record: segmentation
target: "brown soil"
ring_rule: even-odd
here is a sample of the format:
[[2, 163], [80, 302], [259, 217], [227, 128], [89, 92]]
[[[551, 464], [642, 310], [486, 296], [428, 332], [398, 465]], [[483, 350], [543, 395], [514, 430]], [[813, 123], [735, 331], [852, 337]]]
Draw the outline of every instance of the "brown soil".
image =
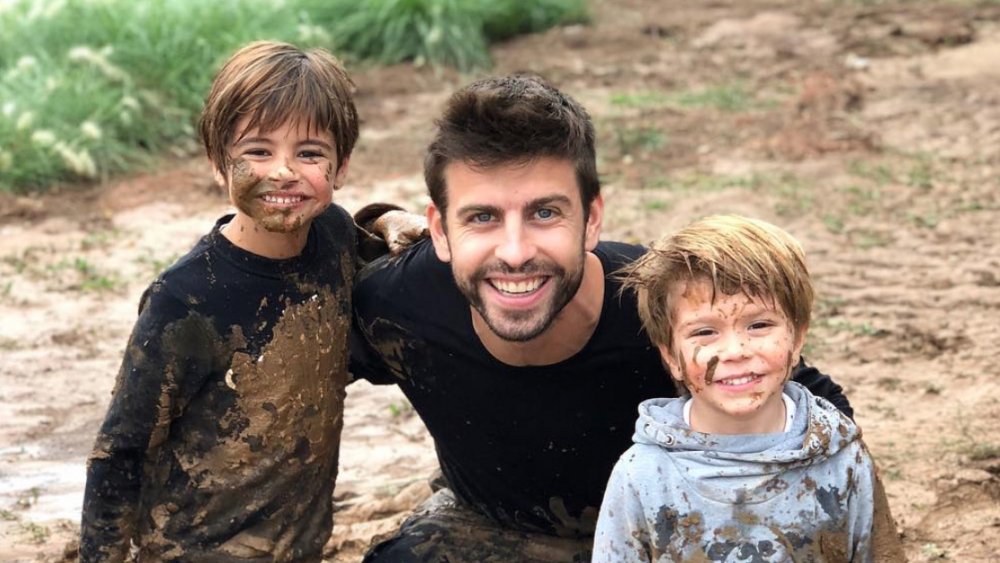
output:
[[[607, 204], [605, 238], [645, 242], [702, 214], [731, 211], [764, 218], [787, 228], [805, 244], [821, 294], [806, 356], [845, 387], [877, 460], [910, 560], [1000, 561], [1000, 386], [995, 358], [1000, 357], [1000, 50], [1000, 5], [970, 2], [848, 2], [611, 0], [595, 3], [595, 22], [515, 40], [495, 48], [496, 71], [530, 70], [545, 75], [590, 108], [598, 127], [600, 162]], [[40, 198], [0, 197], [0, 561], [59, 559], [78, 528], [85, 460], [104, 412], [141, 291], [157, 272], [185, 251], [227, 206], [201, 158], [164, 162], [154, 172], [86, 188], [64, 188]], [[371, 538], [395, 528], [405, 513], [428, 494], [426, 480], [436, 466], [431, 440], [398, 389], [357, 383], [349, 387], [334, 537], [328, 547], [331, 561], [356, 561]], [[379, 69], [355, 69], [363, 128], [347, 188], [337, 194], [351, 211], [370, 201], [393, 201], [419, 211], [426, 202], [419, 168], [434, 116], [449, 93], [471, 77], [404, 65]]]

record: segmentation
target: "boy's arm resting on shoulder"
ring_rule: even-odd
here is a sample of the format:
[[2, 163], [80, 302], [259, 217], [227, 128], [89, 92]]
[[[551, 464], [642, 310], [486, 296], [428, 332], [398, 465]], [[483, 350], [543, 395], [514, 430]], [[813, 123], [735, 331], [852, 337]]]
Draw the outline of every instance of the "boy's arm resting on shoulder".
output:
[[177, 354], [181, 341], [188, 340], [169, 321], [186, 308], [175, 302], [168, 313], [162, 310], [163, 297], [150, 296], [151, 288], [143, 297], [144, 304], [131, 334], [117, 379], [108, 411], [87, 464], [87, 475], [81, 524], [80, 561], [123, 561], [128, 555], [140, 515], [138, 511], [145, 464], [154, 454], [167, 435], [171, 418], [179, 409], [178, 396], [188, 385], [180, 380], [192, 366], [205, 364], [197, 358], [187, 362]]
[[643, 563], [652, 561], [651, 534], [644, 513], [642, 503], [623, 462], [619, 461], [613, 470], [605, 491], [595, 531], [592, 561], [596, 563]]
[[371, 337], [367, 331], [363, 330], [363, 323], [355, 312], [353, 316], [353, 323], [349, 337], [349, 362], [348, 367], [350, 382], [364, 379], [373, 384], [392, 384], [398, 382], [382, 359], [381, 355], [370, 340]]
[[359, 253], [364, 261], [370, 261], [386, 253], [396, 255], [417, 242], [429, 237], [426, 220], [424, 216], [407, 212], [402, 208], [393, 204], [383, 203], [374, 203], [365, 206], [354, 214], [354, 221], [362, 231], [359, 235]]
[[817, 369], [806, 364], [803, 357], [794, 369], [792, 379], [809, 389], [813, 395], [825, 398], [839, 410], [853, 420], [853, 409], [843, 391], [842, 387], [833, 381], [831, 377], [822, 373]]

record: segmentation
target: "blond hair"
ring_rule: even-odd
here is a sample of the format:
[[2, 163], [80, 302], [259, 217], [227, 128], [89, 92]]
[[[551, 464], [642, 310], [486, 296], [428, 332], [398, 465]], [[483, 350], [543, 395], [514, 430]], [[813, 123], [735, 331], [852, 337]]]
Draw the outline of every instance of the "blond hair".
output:
[[200, 135], [208, 156], [216, 168], [227, 178], [230, 161], [229, 147], [235, 142], [236, 128], [240, 120], [247, 116], [246, 132], [257, 127], [263, 133], [275, 130], [290, 120], [303, 120], [309, 131], [329, 131], [335, 143], [338, 169], [350, 155], [358, 136], [358, 117], [352, 94], [354, 85], [339, 61], [324, 49], [302, 50], [287, 43], [260, 41], [243, 46], [229, 58], [215, 77], [207, 97], [199, 122]]
[[715, 215], [698, 220], [677, 232], [655, 242], [647, 253], [619, 272], [624, 289], [636, 290], [639, 315], [643, 326], [653, 343], [673, 349], [673, 304], [671, 300], [671, 290], [681, 284], [704, 280], [711, 284], [713, 302], [718, 291], [731, 296], [741, 292], [752, 298], [761, 299], [784, 312], [799, 335], [809, 327], [814, 292], [801, 245], [789, 233], [770, 223], [735, 215]]

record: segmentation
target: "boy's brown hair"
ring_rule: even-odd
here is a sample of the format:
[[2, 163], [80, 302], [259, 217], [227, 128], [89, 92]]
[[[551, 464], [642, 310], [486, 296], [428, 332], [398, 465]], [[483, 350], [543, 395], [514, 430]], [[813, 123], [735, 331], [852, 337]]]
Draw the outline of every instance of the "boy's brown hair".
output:
[[770, 223], [735, 215], [716, 215], [697, 220], [674, 234], [657, 240], [646, 254], [620, 272], [624, 288], [636, 290], [639, 315], [644, 328], [653, 343], [673, 351], [673, 305], [670, 294], [673, 287], [695, 281], [706, 281], [711, 284], [713, 300], [717, 292], [732, 295], [742, 292], [748, 296], [768, 302], [785, 314], [794, 327], [797, 335], [803, 335], [810, 322], [814, 293], [801, 245], [789, 233]]
[[448, 101], [442, 116], [437, 122], [437, 131], [425, 158], [424, 173], [431, 199], [444, 215], [447, 203], [444, 169], [452, 162], [461, 162], [471, 166], [485, 168], [510, 164], [525, 164], [542, 157], [563, 158], [573, 163], [585, 213], [589, 212], [590, 204], [600, 193], [600, 185], [596, 167], [595, 132], [590, 116], [583, 107], [538, 76], [522, 74], [482, 78], [455, 92]]
[[327, 51], [318, 48], [305, 51], [286, 43], [262, 41], [248, 44], [233, 54], [214, 78], [199, 121], [199, 132], [209, 158], [226, 179], [230, 162], [229, 150], [235, 139], [237, 123], [248, 116], [247, 131], [257, 128], [263, 133], [272, 131], [290, 120], [304, 120], [309, 131], [329, 131], [336, 147], [338, 169], [350, 155], [358, 136], [358, 117], [352, 94], [354, 85], [339, 61]]

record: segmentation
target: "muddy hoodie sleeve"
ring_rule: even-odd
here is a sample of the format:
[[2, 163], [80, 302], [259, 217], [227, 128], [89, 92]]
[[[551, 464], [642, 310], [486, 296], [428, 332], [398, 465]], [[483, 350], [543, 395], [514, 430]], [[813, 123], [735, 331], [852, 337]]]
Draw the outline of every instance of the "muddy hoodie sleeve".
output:
[[168, 295], [160, 284], [154, 283], [145, 293], [140, 303], [140, 313], [128, 343], [116, 382], [111, 402], [88, 463], [81, 528], [80, 561], [121, 561], [127, 556], [138, 518], [139, 501], [144, 477], [144, 465], [155, 458], [155, 453], [168, 435], [170, 421], [182, 410], [188, 396], [198, 387], [214, 364], [211, 338], [205, 338], [206, 320], [191, 312], [182, 302]]
[[831, 377], [822, 373], [817, 369], [806, 364], [803, 358], [796, 367], [792, 376], [792, 380], [806, 387], [813, 395], [825, 398], [839, 410], [853, 420], [853, 409], [843, 392], [842, 387], [833, 381]]
[[652, 561], [651, 535], [639, 494], [635, 489], [624, 459], [630, 453], [626, 453], [613, 470], [605, 492], [596, 527], [592, 561], [596, 563], [629, 563], [648, 562]]
[[851, 563], [904, 563], [906, 559], [888, 503], [884, 488], [873, 461], [863, 445], [859, 456], [862, 461], [857, 469], [858, 479], [855, 491], [850, 502], [849, 513], [854, 551], [850, 559]]

